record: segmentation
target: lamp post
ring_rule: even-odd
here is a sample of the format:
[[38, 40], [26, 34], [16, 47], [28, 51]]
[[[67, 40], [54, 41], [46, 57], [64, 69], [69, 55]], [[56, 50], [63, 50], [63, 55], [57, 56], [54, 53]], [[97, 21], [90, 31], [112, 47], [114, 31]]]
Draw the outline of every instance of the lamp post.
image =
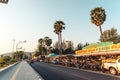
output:
[[14, 51], [15, 39], [13, 39], [13, 46], [12, 51], [14, 54]]
[[24, 40], [26, 41], [21, 41], [17, 43], [16, 48], [16, 53], [18, 50], [18, 45], [21, 43], [26, 43], [28, 41]]

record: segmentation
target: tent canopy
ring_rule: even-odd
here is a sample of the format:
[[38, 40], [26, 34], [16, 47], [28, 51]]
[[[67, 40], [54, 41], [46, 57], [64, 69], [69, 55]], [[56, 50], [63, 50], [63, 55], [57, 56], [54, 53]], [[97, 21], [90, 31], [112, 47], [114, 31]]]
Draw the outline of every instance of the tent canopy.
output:
[[48, 55], [49, 57], [56, 56], [59, 54], [52, 53]]

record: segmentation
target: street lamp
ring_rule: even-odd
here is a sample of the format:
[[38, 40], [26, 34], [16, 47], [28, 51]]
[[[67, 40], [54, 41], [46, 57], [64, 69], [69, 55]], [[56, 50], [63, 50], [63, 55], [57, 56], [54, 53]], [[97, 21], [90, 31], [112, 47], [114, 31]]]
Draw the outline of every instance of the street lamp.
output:
[[14, 51], [15, 39], [13, 39], [13, 47], [12, 51], [14, 54]]
[[26, 41], [21, 41], [17, 43], [16, 48], [16, 53], [18, 50], [18, 45], [21, 43], [26, 43], [28, 41], [24, 40]]
[[3, 3], [7, 4], [8, 2], [8, 0], [0, 0], [0, 3]]

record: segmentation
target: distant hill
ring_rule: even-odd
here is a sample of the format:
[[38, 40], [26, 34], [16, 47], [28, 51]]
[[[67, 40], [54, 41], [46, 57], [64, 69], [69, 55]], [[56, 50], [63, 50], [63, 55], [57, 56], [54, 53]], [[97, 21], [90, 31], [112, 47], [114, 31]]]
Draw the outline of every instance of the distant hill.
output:
[[[0, 55], [1, 58], [1, 55], [5, 56], [9, 56], [12, 57], [13, 56], [13, 52], [8, 52], [10, 53], [6, 53]], [[25, 52], [25, 54], [29, 57], [30, 57], [30, 53], [32, 52]]]
[[13, 53], [11, 52], [9, 53], [5, 53], [0, 55], [1, 58], [1, 55], [6, 56], [11, 56], [12, 58]]

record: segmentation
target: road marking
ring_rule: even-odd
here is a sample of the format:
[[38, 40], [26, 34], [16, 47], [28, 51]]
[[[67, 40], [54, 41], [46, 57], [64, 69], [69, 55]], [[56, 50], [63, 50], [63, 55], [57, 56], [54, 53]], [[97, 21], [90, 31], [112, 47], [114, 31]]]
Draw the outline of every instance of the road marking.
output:
[[16, 80], [17, 75], [20, 69], [21, 65], [17, 68], [17, 69], [13, 75], [10, 80]]

